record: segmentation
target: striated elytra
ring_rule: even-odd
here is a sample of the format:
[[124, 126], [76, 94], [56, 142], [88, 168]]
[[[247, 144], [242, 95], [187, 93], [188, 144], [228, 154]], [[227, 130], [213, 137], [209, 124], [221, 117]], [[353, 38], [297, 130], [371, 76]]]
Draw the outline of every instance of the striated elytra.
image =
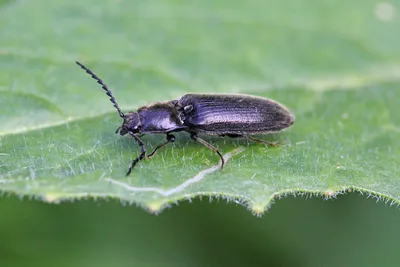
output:
[[[250, 135], [275, 133], [291, 126], [294, 122], [294, 117], [286, 107], [279, 103], [270, 99], [242, 94], [187, 94], [176, 100], [153, 103], [140, 108], [135, 112], [123, 113], [119, 107], [115, 99], [105, 83], [96, 75], [81, 63], [76, 61], [76, 63], [96, 80], [106, 92], [123, 121], [122, 125], [115, 132], [124, 135], [129, 134], [134, 138], [140, 147], [141, 153], [130, 165], [126, 175], [129, 175], [137, 163], [143, 159], [153, 157], [158, 149], [175, 141], [175, 136], [170, 133], [182, 131], [188, 132], [192, 139], [204, 145], [219, 155], [221, 159], [221, 169], [226, 162], [219, 150], [198, 136], [197, 134], [225, 136], [235, 138], [245, 138], [263, 144], [275, 146], [273, 143], [255, 138]], [[155, 148], [153, 152], [147, 155], [145, 146], [140, 137], [145, 134], [153, 134], [160, 133], [166, 134], [166, 141]]]

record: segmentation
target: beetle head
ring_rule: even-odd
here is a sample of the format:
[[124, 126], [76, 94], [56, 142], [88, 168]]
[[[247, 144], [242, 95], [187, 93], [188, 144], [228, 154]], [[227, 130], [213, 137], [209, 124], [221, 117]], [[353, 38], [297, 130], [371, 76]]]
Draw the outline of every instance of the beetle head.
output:
[[117, 129], [116, 133], [120, 132], [119, 133], [120, 135], [124, 135], [128, 133], [128, 132], [135, 133], [139, 133], [141, 128], [141, 124], [139, 114], [135, 112], [130, 112], [123, 117], [124, 120], [121, 126]]

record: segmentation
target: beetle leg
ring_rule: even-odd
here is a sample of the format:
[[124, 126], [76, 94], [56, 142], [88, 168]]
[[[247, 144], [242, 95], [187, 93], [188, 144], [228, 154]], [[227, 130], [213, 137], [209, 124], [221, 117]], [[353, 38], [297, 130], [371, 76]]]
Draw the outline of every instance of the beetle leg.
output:
[[166, 139], [167, 141], [159, 145], [155, 148], [153, 152], [146, 156], [148, 158], [152, 158], [156, 152], [157, 150], [166, 145], [170, 143], [173, 143], [175, 140], [175, 136], [171, 134], [167, 133], [166, 135]]
[[140, 156], [133, 160], [129, 167], [128, 171], [126, 175], [127, 177], [131, 172], [133, 168], [134, 168], [137, 163], [145, 157], [146, 149], [142, 140], [137, 136], [130, 132], [129, 134], [133, 137], [134, 137], [139, 146], [140, 146], [141, 152]]
[[211, 145], [211, 144], [200, 138], [194, 133], [193, 134], [192, 132], [190, 137], [194, 140], [202, 144], [218, 154], [220, 156], [221, 160], [221, 168], [222, 170], [225, 164], [225, 161], [222, 155], [218, 149]]
[[267, 145], [267, 146], [271, 146], [275, 147], [279, 146], [279, 142], [272, 142], [260, 139], [255, 138], [250, 136], [247, 136], [248, 139], [255, 142]]

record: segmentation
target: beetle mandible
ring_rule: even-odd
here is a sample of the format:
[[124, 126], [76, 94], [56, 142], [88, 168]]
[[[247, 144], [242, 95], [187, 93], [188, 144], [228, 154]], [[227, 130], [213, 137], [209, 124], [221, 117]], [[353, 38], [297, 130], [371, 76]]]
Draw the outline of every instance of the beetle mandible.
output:
[[[197, 134], [225, 136], [233, 138], [245, 138], [249, 140], [271, 146], [276, 146], [274, 143], [252, 137], [251, 135], [275, 133], [291, 126], [294, 122], [294, 117], [286, 107], [276, 101], [266, 98], [242, 94], [187, 94], [176, 100], [153, 103], [140, 108], [135, 112], [122, 113], [114, 97], [106, 84], [95, 74], [79, 62], [75, 62], [101, 85], [110, 99], [123, 121], [122, 125], [115, 131], [121, 135], [128, 134], [134, 138], [140, 147], [141, 152], [139, 156], [132, 161], [126, 174], [128, 176], [137, 163], [145, 158], [152, 158], [159, 148], [175, 141], [175, 136], [171, 133], [182, 131], [188, 132], [193, 140], [197, 141], [218, 154], [221, 160], [221, 170], [226, 162], [219, 150], [208, 142], [200, 138]], [[156, 133], [166, 133], [166, 141], [158, 145], [150, 154], [146, 155], [146, 148], [140, 136]]]

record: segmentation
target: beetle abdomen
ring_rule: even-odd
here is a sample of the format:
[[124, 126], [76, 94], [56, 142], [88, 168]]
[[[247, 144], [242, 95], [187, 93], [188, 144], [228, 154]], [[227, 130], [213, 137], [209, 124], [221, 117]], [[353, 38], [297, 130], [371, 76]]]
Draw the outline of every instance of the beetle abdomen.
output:
[[288, 110], [282, 105], [270, 99], [246, 95], [236, 94], [186, 94], [179, 100], [178, 105], [182, 113], [182, 119], [185, 125], [197, 131], [209, 134], [241, 134], [270, 133], [279, 131], [292, 125], [295, 120]]

